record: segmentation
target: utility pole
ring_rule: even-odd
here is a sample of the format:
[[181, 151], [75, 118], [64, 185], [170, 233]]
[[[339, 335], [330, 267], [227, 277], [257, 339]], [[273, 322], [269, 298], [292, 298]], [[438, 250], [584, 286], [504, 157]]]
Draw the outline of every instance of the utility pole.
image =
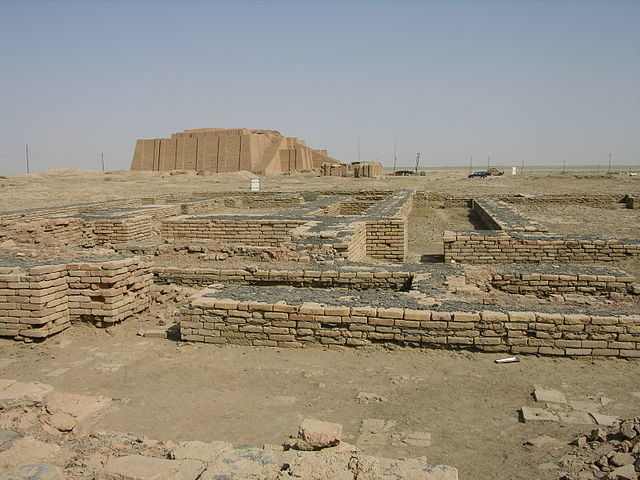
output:
[[490, 166], [490, 156], [488, 156], [487, 170], [489, 170]]
[[469, 173], [472, 173], [472, 164], [473, 158], [474, 157], [470, 156], [469, 167]]
[[360, 136], [357, 136], [357, 161], [360, 162]]
[[27, 143], [26, 145], [26, 166], [27, 174], [31, 173], [30, 172], [29, 157], [29, 147]]
[[521, 165], [521, 175], [524, 175], [524, 168], [525, 162], [524, 164], [524, 160], [523, 158]]
[[420, 157], [420, 153], [418, 151], [416, 158], [415, 174], [418, 175], [418, 170]]
[[394, 136], [394, 155], [393, 172], [395, 176], [397, 161], [397, 136]]
[[103, 153], [99, 154], [101, 155], [101, 159], [102, 171], [103, 172], [105, 171], [104, 160], [104, 155]]
[[563, 168], [562, 173], [565, 174], [566, 172], [566, 159], [563, 159]]
[[611, 163], [612, 155], [613, 154], [609, 153], [608, 160], [608, 174], [612, 173], [611, 172]]

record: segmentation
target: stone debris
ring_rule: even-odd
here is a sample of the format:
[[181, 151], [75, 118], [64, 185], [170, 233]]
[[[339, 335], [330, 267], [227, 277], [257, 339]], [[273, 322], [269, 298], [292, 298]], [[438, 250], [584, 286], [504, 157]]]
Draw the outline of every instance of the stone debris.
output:
[[521, 418], [524, 423], [531, 422], [558, 422], [559, 420], [558, 416], [551, 412], [542, 408], [528, 407], [523, 406], [521, 409]]
[[640, 472], [640, 416], [611, 426], [607, 431], [601, 428], [593, 429], [590, 435], [576, 438], [571, 444], [576, 448], [575, 461], [567, 466], [569, 471], [561, 477], [561, 480], [599, 479], [604, 480], [637, 480]]
[[570, 411], [566, 412], [558, 412], [558, 416], [560, 423], [564, 424], [577, 425], [589, 425], [594, 423], [594, 418], [589, 414], [585, 412], [579, 411]]
[[53, 465], [45, 464], [28, 464], [19, 466], [8, 472], [4, 473], [0, 473], [0, 480], [65, 480], [61, 469]]
[[187, 442], [180, 442], [176, 448], [170, 453], [171, 458], [178, 460], [198, 460], [204, 462], [210, 463], [227, 454], [233, 450], [233, 446], [227, 442], [214, 442], [208, 443], [197, 441], [191, 441]]
[[608, 427], [613, 426], [619, 423], [619, 418], [615, 416], [606, 415], [590, 412], [591, 417], [593, 418], [598, 425]]
[[205, 469], [204, 463], [194, 460], [171, 460], [135, 455], [129, 455], [122, 457], [116, 458], [106, 463], [103, 470], [97, 474], [98, 480], [151, 480], [162, 479], [197, 480]]
[[111, 404], [111, 399], [102, 397], [88, 396], [58, 392], [53, 392], [47, 396], [45, 404], [45, 409], [51, 415], [45, 420], [51, 425], [61, 431], [71, 431], [81, 422], [86, 424], [95, 422], [104, 416]]
[[336, 446], [340, 443], [342, 434], [342, 425], [313, 419], [305, 419], [299, 427], [297, 439], [290, 445], [297, 450], [319, 450], [324, 448]]
[[31, 436], [26, 436], [14, 440], [9, 449], [0, 452], [0, 471], [7, 471], [24, 464], [37, 463], [44, 461], [63, 465], [69, 454], [66, 450], [55, 444], [40, 441]]
[[534, 389], [534, 397], [537, 402], [558, 403], [566, 405], [567, 401], [564, 394], [556, 390], [549, 390], [538, 388]]
[[0, 409], [7, 409], [13, 407], [41, 404], [46, 396], [54, 390], [52, 386], [36, 382], [20, 382], [13, 380], [0, 380]]

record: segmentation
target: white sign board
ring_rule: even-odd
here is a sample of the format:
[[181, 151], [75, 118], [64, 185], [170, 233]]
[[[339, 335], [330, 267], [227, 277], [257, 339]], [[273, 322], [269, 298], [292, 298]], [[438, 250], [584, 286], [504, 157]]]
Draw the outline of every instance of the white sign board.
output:
[[517, 167], [512, 167], [512, 175], [516, 175], [517, 173]]
[[258, 179], [251, 179], [251, 191], [254, 192], [259, 192], [260, 190], [260, 180]]

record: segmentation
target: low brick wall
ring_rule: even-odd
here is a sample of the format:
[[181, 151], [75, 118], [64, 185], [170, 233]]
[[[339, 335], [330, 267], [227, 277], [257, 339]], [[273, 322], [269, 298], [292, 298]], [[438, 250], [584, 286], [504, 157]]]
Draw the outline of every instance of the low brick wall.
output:
[[289, 193], [276, 194], [263, 192], [250, 192], [252, 193], [236, 194], [230, 196], [218, 193], [209, 198], [198, 200], [191, 199], [187, 201], [169, 199], [172, 202], [179, 202], [181, 207], [181, 214], [195, 215], [202, 212], [211, 211], [217, 208], [257, 208], [261, 209], [270, 208], [290, 208], [298, 206], [304, 202], [303, 196], [297, 193], [293, 194]]
[[332, 215], [359, 216], [365, 214], [368, 209], [386, 197], [386, 195], [368, 195], [366, 196], [357, 196], [351, 199], [338, 202], [335, 203], [326, 208], [322, 209], [315, 213], [315, 215]]
[[55, 334], [67, 328], [70, 324], [67, 297], [67, 273], [65, 265], [46, 265], [27, 268], [11, 267], [0, 267], [0, 336], [20, 339], [25, 338], [44, 338]]
[[556, 293], [569, 293], [598, 296], [607, 295], [613, 292], [627, 293], [632, 291], [634, 281], [634, 277], [628, 276], [576, 274], [578, 275], [563, 274], [520, 273], [502, 273], [493, 275], [491, 283], [496, 288], [510, 293], [525, 294], [533, 294], [539, 296], [545, 296]]
[[490, 229], [519, 232], [547, 232], [548, 228], [531, 219], [524, 216], [511, 206], [504, 202], [499, 200], [483, 198], [485, 199], [474, 199], [471, 201], [472, 209], [485, 225]]
[[621, 194], [566, 194], [564, 195], [502, 195], [498, 197], [502, 200], [514, 204], [563, 205], [586, 205], [605, 208], [616, 208], [616, 204], [624, 202], [625, 195]]
[[301, 347], [307, 345], [337, 345], [363, 347], [375, 344], [399, 344], [418, 347], [472, 348], [485, 351], [563, 356], [583, 356], [640, 357], [640, 316], [596, 316], [576, 314], [558, 314], [531, 312], [442, 312], [396, 308], [329, 306], [311, 303], [292, 305], [282, 302], [273, 304], [202, 296], [181, 309], [180, 333], [183, 340], [209, 343], [282, 347]]
[[119, 243], [141, 241], [151, 238], [153, 234], [151, 220], [149, 216], [133, 216], [131, 217], [111, 217], [97, 218], [93, 219], [94, 231], [96, 238], [99, 243]]
[[236, 217], [229, 219], [218, 217], [198, 217], [182, 216], [164, 220], [161, 224], [161, 234], [163, 238], [170, 240], [182, 240], [205, 239], [215, 240], [226, 243], [262, 246], [278, 246], [283, 243], [292, 242], [291, 231], [306, 222], [299, 220], [262, 219], [240, 218]]
[[267, 286], [280, 285], [289, 285], [299, 287], [332, 288], [346, 288], [356, 290], [378, 289], [396, 291], [408, 289], [413, 275], [407, 272], [373, 271], [297, 270], [282, 270], [268, 269], [260, 270], [197, 268], [153, 267], [154, 283], [159, 284], [178, 284], [196, 286], [205, 286], [214, 283]]
[[461, 263], [558, 263], [609, 262], [629, 256], [640, 255], [640, 239], [609, 239], [576, 235], [537, 234], [513, 232], [509, 233], [494, 231], [472, 231], [470, 232], [444, 232], [444, 250], [445, 262], [453, 261]]
[[361, 261], [365, 260], [367, 252], [366, 250], [367, 230], [366, 222], [361, 222], [356, 224], [351, 236], [351, 240], [348, 244], [346, 255], [346, 258], [350, 261]]
[[0, 225], [0, 242], [10, 239], [22, 244], [34, 244], [50, 246], [53, 245], [63, 245], [71, 247], [93, 245], [96, 239], [94, 234], [92, 225], [88, 222], [74, 217], [63, 217], [43, 220], [6, 222]]
[[407, 222], [404, 220], [379, 220], [379, 221], [366, 221], [366, 255], [372, 258], [396, 262], [403, 262], [407, 251], [408, 238], [407, 233]]
[[84, 259], [81, 263], [65, 263], [50, 265], [36, 265], [28, 267], [0, 267], [0, 335], [17, 339], [40, 339], [48, 337], [67, 328], [72, 320], [84, 320], [99, 324], [119, 322], [149, 306], [148, 292], [152, 279], [150, 260], [142, 256], [117, 260]]
[[105, 262], [93, 263], [84, 262], [67, 264], [68, 300], [70, 318], [100, 324], [110, 324], [119, 322], [134, 314], [147, 309], [150, 302], [149, 289], [153, 279], [150, 260], [144, 257], [136, 257]]

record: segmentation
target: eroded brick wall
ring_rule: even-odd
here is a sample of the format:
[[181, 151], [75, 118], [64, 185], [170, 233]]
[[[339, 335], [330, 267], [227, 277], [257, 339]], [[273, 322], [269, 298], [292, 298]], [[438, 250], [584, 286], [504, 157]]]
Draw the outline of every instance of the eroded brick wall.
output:
[[207, 239], [230, 243], [263, 246], [278, 246], [284, 243], [291, 242], [291, 231], [305, 222], [294, 220], [248, 219], [229, 219], [198, 217], [176, 217], [171, 219], [164, 220], [161, 225], [161, 233], [163, 238], [171, 240], [180, 239], [184, 240], [201, 239]]
[[397, 262], [403, 262], [407, 251], [408, 236], [407, 235], [407, 222], [404, 220], [381, 220], [377, 221], [366, 221], [366, 253], [368, 257]]
[[36, 339], [46, 338], [67, 328], [74, 319], [103, 324], [115, 323], [147, 308], [149, 304], [148, 291], [153, 279], [150, 260], [144, 257], [131, 257], [123, 259], [106, 261], [87, 259], [79, 263], [68, 263], [52, 265], [38, 265], [24, 268], [18, 267], [0, 267], [0, 336]]
[[444, 254], [446, 262], [454, 261], [460, 263], [559, 263], [608, 262], [621, 259], [627, 256], [640, 255], [640, 239], [610, 239], [573, 235], [509, 233], [494, 231], [475, 231], [471, 232], [444, 232]]
[[214, 298], [204, 296], [181, 308], [180, 332], [183, 340], [209, 343], [283, 347], [301, 347], [307, 345], [339, 345], [361, 347], [377, 344], [401, 344], [420, 347], [474, 348], [482, 351], [568, 356], [585, 356], [640, 357], [640, 315], [628, 316], [603, 316], [530, 312], [442, 312], [396, 308], [329, 306], [311, 303], [289, 305], [283, 302], [273, 304], [267, 303]]

